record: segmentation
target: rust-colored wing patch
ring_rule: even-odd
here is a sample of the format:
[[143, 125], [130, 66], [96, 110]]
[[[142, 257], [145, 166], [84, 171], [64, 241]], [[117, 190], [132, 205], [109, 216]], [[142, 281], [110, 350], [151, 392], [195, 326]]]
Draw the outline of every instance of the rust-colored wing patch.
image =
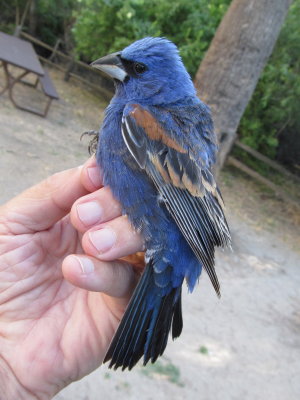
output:
[[142, 127], [147, 135], [151, 140], [162, 141], [166, 145], [176, 150], [181, 153], [187, 153], [187, 151], [183, 148], [174, 140], [169, 137], [154, 117], [148, 111], [143, 109], [138, 105], [134, 105], [134, 110], [130, 114], [135, 120], [138, 126]]

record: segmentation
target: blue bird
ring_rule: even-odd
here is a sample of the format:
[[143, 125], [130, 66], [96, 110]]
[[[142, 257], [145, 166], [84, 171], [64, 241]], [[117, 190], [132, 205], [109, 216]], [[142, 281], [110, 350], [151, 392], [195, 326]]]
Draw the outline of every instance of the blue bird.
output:
[[216, 293], [220, 296], [220, 288], [214, 265], [214, 248], [218, 246], [225, 247], [231, 243], [230, 233], [224, 214], [222, 198], [211, 171], [216, 155], [217, 146], [209, 109], [197, 96], [193, 83], [181, 60], [176, 46], [167, 39], [148, 37], [135, 42], [121, 51], [96, 60], [92, 65], [108, 74], [115, 81], [115, 95], [106, 110], [104, 121], [100, 132], [96, 157], [103, 172], [103, 183], [109, 186], [136, 231], [142, 234], [146, 248], [145, 259], [146, 267], [109, 348], [104, 361], [110, 361], [109, 367], [130, 369], [143, 357], [144, 366], [150, 359], [153, 363], [165, 350], [171, 329], [173, 339], [180, 335], [183, 327], [181, 304], [182, 283], [186, 280], [189, 291], [193, 290], [203, 267], [208, 274]]

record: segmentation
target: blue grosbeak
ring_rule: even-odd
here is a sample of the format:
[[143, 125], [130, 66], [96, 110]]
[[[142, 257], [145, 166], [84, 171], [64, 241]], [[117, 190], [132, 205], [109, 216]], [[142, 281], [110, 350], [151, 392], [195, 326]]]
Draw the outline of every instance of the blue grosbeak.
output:
[[211, 171], [215, 158], [217, 147], [209, 108], [197, 98], [195, 89], [174, 44], [166, 39], [148, 37], [135, 42], [120, 52], [108, 55], [91, 64], [109, 75], [115, 80], [115, 95], [106, 110], [105, 117], [99, 137], [97, 160], [103, 171], [103, 183], [109, 186], [136, 230], [143, 235], [146, 251], [145, 255], [146, 267], [107, 353], [105, 361], [110, 361], [110, 367], [131, 369], [143, 355], [145, 365], [150, 359], [153, 363], [165, 350], [170, 329], [174, 339], [182, 332], [181, 288], [185, 278], [189, 291], [193, 290], [203, 267], [207, 272], [216, 292], [220, 296], [220, 288], [214, 267], [214, 247], [230, 245], [230, 234], [224, 214], [222, 198]]

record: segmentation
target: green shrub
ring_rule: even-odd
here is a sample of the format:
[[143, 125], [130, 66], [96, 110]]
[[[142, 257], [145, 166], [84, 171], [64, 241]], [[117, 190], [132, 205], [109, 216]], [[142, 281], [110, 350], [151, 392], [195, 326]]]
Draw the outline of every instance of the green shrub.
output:
[[[39, 0], [35, 2], [36, 6], [34, 14], [36, 19], [36, 30], [35, 35], [41, 40], [50, 45], [54, 45], [57, 39], [58, 38], [65, 39], [65, 35], [70, 29], [73, 22], [73, 13], [78, 5], [78, 0]], [[14, 33], [16, 22], [20, 22], [23, 13], [28, 0], [13, 0], [8, 2], [7, 0], [0, 0], [0, 7], [1, 11], [0, 16], [0, 30], [12, 34]], [[27, 15], [24, 31], [29, 31], [29, 12]], [[17, 14], [19, 18], [15, 18]]]
[[181, 52], [182, 57], [189, 72], [193, 76], [197, 70], [200, 62], [228, 5], [230, 0], [177, 0], [171, 1], [159, 0], [82, 0], [80, 9], [76, 14], [76, 22], [73, 29], [76, 45], [77, 54], [89, 61], [111, 52], [117, 51], [128, 45], [133, 41], [146, 36], [165, 36], [177, 44]]

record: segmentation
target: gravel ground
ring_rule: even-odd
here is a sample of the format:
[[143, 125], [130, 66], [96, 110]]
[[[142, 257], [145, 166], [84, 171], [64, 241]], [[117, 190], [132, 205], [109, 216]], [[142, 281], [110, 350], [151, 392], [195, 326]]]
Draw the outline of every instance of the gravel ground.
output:
[[[193, 295], [184, 290], [183, 308], [184, 314], [184, 330], [182, 336], [174, 342], [170, 341], [164, 356], [155, 364], [146, 367], [138, 366], [131, 372], [110, 371], [104, 365], [84, 379], [71, 385], [56, 396], [56, 400], [136, 399], [145, 400], [155, 399], [252, 400], [295, 400], [300, 398], [300, 313], [299, 309], [300, 289], [299, 215], [283, 203], [273, 197], [271, 193], [232, 169], [226, 168], [221, 177], [221, 184], [233, 237], [233, 251], [217, 252], [217, 269], [222, 288], [222, 299], [217, 299], [205, 274], [201, 278], [199, 284]], [[63, 82], [60, 72], [49, 70], [61, 97], [60, 101], [54, 102], [46, 119], [14, 109], [6, 94], [0, 97], [0, 117], [1, 123], [0, 146], [0, 204], [30, 185], [57, 171], [83, 163], [87, 157], [87, 141], [80, 141], [79, 137], [84, 130], [97, 128], [101, 120], [104, 103], [103, 99], [73, 82]], [[28, 88], [20, 88], [20, 95], [24, 100], [37, 95], [33, 92], [27, 95]], [[0, 72], [0, 86], [4, 78]]]

